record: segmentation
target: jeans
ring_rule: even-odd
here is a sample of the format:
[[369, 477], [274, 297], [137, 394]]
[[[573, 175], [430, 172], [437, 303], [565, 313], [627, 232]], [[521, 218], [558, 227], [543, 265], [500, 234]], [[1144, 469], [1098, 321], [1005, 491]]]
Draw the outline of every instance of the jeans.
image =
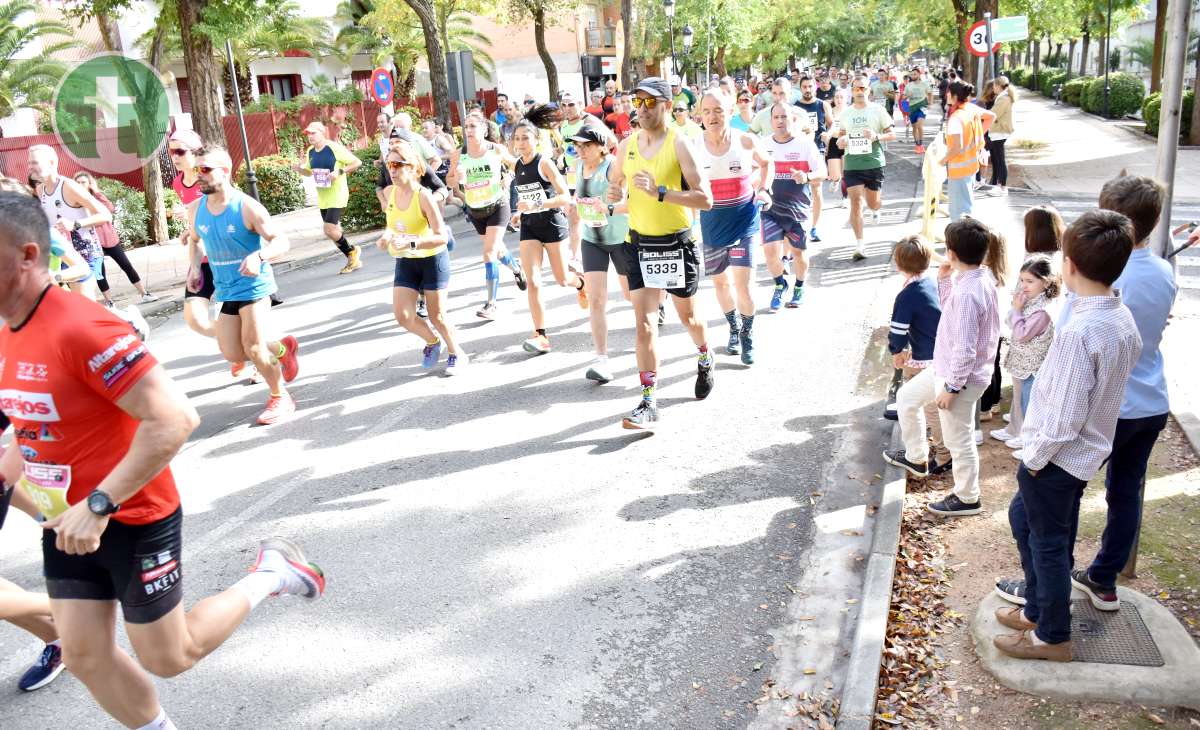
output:
[[[979, 501], [979, 469], [978, 448], [974, 440], [974, 419], [977, 412], [977, 404], [984, 386], [972, 385], [963, 388], [955, 398], [950, 409], [937, 411], [943, 442], [953, 461], [954, 493], [963, 503], [973, 504]], [[923, 464], [928, 458], [928, 443], [926, 437], [926, 419], [924, 407], [944, 391], [944, 381], [935, 375], [932, 368], [925, 368], [904, 384], [897, 393], [896, 405], [907, 460]]]
[[1141, 499], [1140, 492], [1153, 446], [1167, 422], [1167, 413], [1148, 417], [1132, 419], [1118, 419], [1113, 441], [1113, 447], [1108, 461], [1105, 481], [1107, 509], [1106, 525], [1102, 535], [1101, 546], [1088, 571], [1090, 579], [1105, 587], [1115, 586], [1117, 575], [1127, 562], [1133, 547], [1141, 517]]
[[1024, 416], [1028, 411], [1030, 398], [1033, 388], [1035, 377], [1036, 376], [1032, 375], [1024, 379], [1013, 379], [1020, 383], [1020, 409], [1022, 416], [1022, 421]]
[[1005, 154], [1005, 145], [1006, 139], [995, 140], [989, 139], [987, 146], [989, 152], [992, 172], [991, 177], [991, 185], [1007, 186], [1008, 175], [1008, 171]]
[[1076, 478], [1053, 463], [1049, 463], [1034, 477], [1022, 463], [1017, 470], [1018, 491], [1009, 506], [1010, 527], [1017, 544], [1026, 583], [1026, 605], [1024, 611], [1027, 618], [1037, 624], [1035, 633], [1042, 641], [1052, 644], [1070, 640], [1071, 546], [1078, 520], [1080, 503], [1086, 482]]
[[972, 176], [957, 178], [951, 178], [947, 180], [949, 215], [951, 221], [957, 221], [962, 215], [971, 215], [973, 202], [971, 188]]

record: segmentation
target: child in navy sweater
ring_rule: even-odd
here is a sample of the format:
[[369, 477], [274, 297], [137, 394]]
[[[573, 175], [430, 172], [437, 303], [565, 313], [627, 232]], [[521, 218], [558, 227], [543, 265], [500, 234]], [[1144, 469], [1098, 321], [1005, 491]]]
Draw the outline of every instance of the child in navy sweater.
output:
[[[934, 254], [930, 246], [919, 236], [914, 235], [901, 240], [895, 245], [894, 258], [897, 268], [907, 278], [895, 301], [889, 331], [888, 344], [894, 367], [902, 371], [904, 381], [909, 380], [923, 369], [932, 365], [935, 338], [941, 314], [936, 282], [925, 275]], [[934, 403], [926, 405], [926, 420], [931, 430], [935, 461], [930, 467], [932, 473], [941, 473], [949, 462], [949, 452], [942, 442], [940, 426]]]

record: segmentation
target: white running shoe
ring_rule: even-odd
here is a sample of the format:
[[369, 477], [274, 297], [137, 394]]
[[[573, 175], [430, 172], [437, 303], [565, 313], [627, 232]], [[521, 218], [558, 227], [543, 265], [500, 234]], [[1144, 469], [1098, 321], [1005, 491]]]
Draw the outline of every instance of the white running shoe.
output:
[[586, 379], [602, 384], [610, 382], [613, 380], [612, 372], [608, 364], [607, 358], [596, 358], [587, 370], [585, 375]]
[[296, 543], [281, 537], [273, 537], [261, 542], [257, 561], [253, 569], [256, 572], [273, 572], [281, 577], [282, 587], [272, 596], [295, 595], [314, 601], [323, 594], [326, 582], [324, 574], [318, 566], [307, 561], [301, 549]]
[[871, 210], [872, 225], [880, 225], [880, 210]]
[[1006, 441], [1005, 444], [1008, 448], [1012, 449], [1017, 450], [1023, 449], [1023, 441], [1020, 436], [1018, 436], [1013, 438]]
[[140, 303], [146, 304], [147, 303], [151, 303], [159, 300], [159, 297], [151, 293], [147, 292], [146, 294], [142, 295], [140, 299]]
[[1023, 450], [1016, 450], [1012, 452], [1013, 458], [1019, 461], [1023, 461]]
[[990, 430], [989, 434], [991, 438], [1005, 442], [1017, 437], [1006, 428]]

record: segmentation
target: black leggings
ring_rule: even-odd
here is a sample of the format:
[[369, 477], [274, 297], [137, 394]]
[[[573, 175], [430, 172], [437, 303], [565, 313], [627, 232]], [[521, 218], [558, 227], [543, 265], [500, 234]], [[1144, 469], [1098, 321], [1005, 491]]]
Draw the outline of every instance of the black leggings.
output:
[[998, 140], [990, 139], [987, 145], [990, 157], [990, 163], [992, 171], [990, 183], [994, 185], [998, 184], [1002, 186], [1007, 186], [1008, 172], [1005, 156], [1005, 139]]
[[[103, 248], [105, 258], [112, 258], [117, 264], [129, 279], [130, 283], [136, 286], [140, 281], [140, 277], [132, 264], [129, 260], [122, 246], [118, 245], [111, 248]], [[107, 273], [103, 267], [102, 270], [102, 276], [98, 282], [99, 288], [102, 293], [108, 292], [110, 287], [107, 281]]]

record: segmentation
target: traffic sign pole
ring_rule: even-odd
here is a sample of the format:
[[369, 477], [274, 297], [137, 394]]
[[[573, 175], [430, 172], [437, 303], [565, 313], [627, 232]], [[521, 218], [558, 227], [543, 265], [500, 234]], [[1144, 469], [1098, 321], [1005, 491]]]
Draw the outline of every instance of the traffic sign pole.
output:
[[[988, 59], [990, 66], [990, 74], [989, 78], [995, 78], [997, 74], [996, 59], [996, 48], [994, 43], [992, 34], [991, 13], [985, 11], [984, 18], [984, 26], [986, 30], [986, 39], [988, 51]], [[983, 96], [982, 82], [977, 89], [977, 94]]]

